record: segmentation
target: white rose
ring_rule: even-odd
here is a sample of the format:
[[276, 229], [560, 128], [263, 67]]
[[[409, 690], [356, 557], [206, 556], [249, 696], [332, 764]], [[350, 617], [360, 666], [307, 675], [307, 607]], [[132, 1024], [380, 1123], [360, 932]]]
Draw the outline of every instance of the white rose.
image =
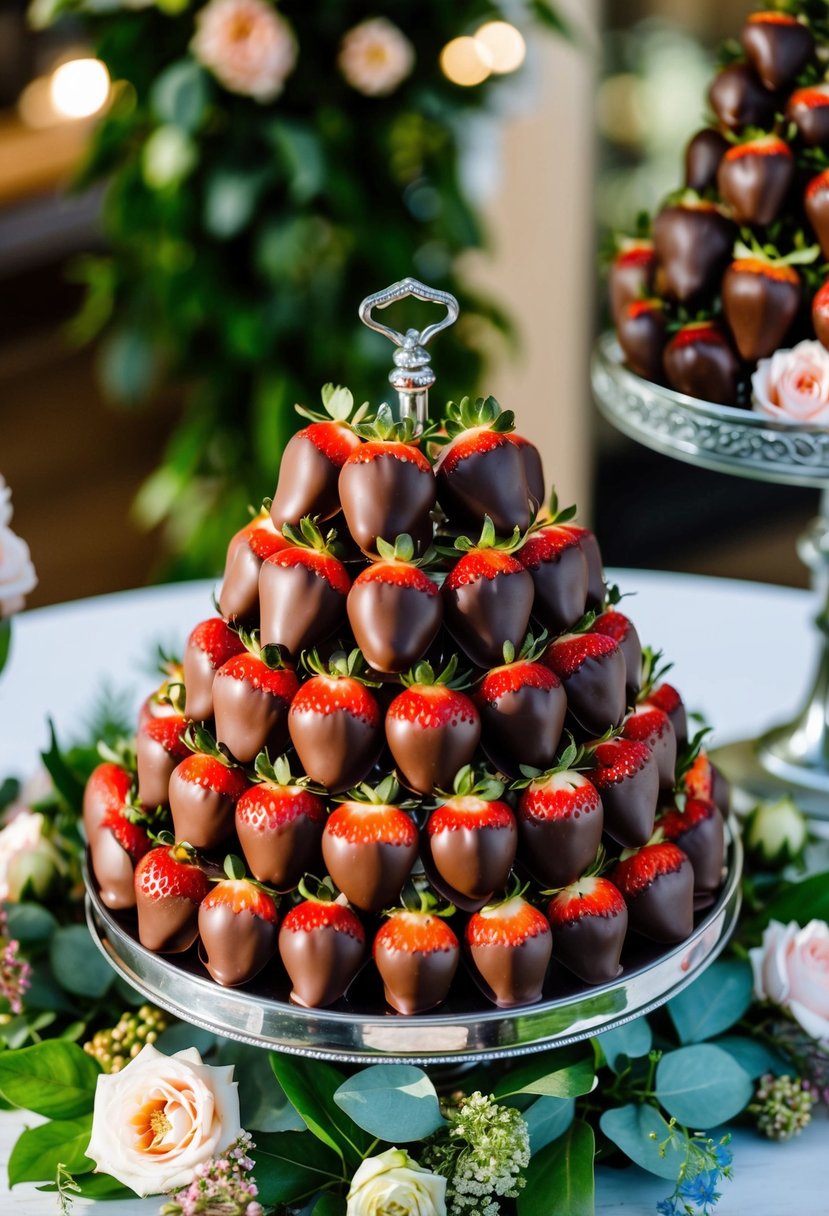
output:
[[64, 868], [60, 856], [54, 846], [45, 836], [43, 830], [45, 821], [43, 814], [31, 812], [26, 806], [14, 812], [0, 832], [0, 900], [18, 901], [24, 893], [27, 886], [31, 886], [35, 895], [40, 899], [46, 894], [56, 872]]
[[241, 1134], [237, 1085], [233, 1080], [233, 1067], [204, 1066], [197, 1050], [192, 1048], [167, 1057], [149, 1043], [121, 1072], [98, 1076], [95, 1098], [91, 1138], [86, 1153], [96, 1163], [97, 1171], [107, 1173], [142, 1196], [183, 1188], [191, 1183], [197, 1166], [223, 1153]]
[[[28, 545], [7, 526], [0, 523], [0, 618], [11, 616], [24, 607], [24, 597], [33, 590], [37, 583], [37, 579], [30, 555]], [[0, 520], [6, 507], [0, 491]]]
[[791, 798], [786, 797], [774, 802], [760, 803], [750, 814], [744, 825], [744, 839], [748, 848], [770, 864], [780, 864], [792, 860], [801, 854], [806, 844], [808, 833], [805, 817]]
[[347, 1216], [446, 1216], [446, 1179], [423, 1168], [410, 1158], [406, 1151], [392, 1148], [376, 1156], [366, 1158], [355, 1172], [347, 1198]]
[[789, 1012], [806, 1033], [824, 1045], [829, 1047], [829, 927], [824, 921], [812, 920], [802, 930], [795, 921], [785, 925], [772, 920], [764, 932], [762, 945], [749, 952], [754, 974], [755, 994], [761, 999], [767, 1000]]
[[770, 359], [761, 359], [752, 377], [753, 406], [756, 412], [777, 420], [814, 424], [829, 424], [829, 353], [820, 342], [805, 340], [790, 349], [777, 350]]

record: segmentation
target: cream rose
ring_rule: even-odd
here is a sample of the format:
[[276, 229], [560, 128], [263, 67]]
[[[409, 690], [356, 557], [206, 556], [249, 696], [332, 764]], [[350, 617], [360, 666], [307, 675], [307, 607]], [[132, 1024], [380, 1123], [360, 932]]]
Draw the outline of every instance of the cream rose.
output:
[[755, 994], [761, 999], [767, 1000], [787, 1011], [809, 1035], [824, 1045], [829, 1047], [829, 927], [824, 921], [812, 920], [802, 929], [794, 921], [786, 925], [772, 920], [764, 932], [762, 945], [749, 952], [754, 974]]
[[225, 1151], [241, 1134], [237, 1085], [233, 1080], [233, 1067], [204, 1066], [197, 1050], [191, 1048], [168, 1057], [148, 1044], [121, 1072], [99, 1076], [96, 1089], [91, 1138], [86, 1153], [96, 1164], [97, 1171], [108, 1173], [143, 1197], [187, 1186], [192, 1181], [196, 1167]]
[[753, 407], [755, 411], [775, 420], [814, 424], [829, 424], [829, 353], [820, 342], [804, 340], [791, 349], [778, 350], [770, 359], [760, 360], [752, 378]]
[[446, 1179], [421, 1167], [403, 1150], [392, 1148], [376, 1156], [366, 1158], [355, 1172], [347, 1198], [347, 1216], [446, 1216]]
[[29, 887], [40, 900], [45, 896], [56, 874], [64, 869], [62, 860], [55, 847], [44, 833], [45, 820], [43, 815], [22, 807], [7, 817], [6, 825], [0, 831], [0, 900], [17, 902]]
[[6, 527], [10, 523], [12, 516], [11, 491], [2, 475], [0, 475], [0, 527]]
[[412, 71], [415, 59], [413, 46], [399, 28], [383, 16], [364, 21], [347, 32], [343, 38], [338, 59], [340, 70], [347, 83], [357, 91], [367, 96], [385, 96], [393, 92]]
[[38, 583], [28, 546], [9, 526], [12, 516], [11, 492], [4, 478], [0, 475], [0, 619], [13, 615], [24, 607], [26, 595], [32, 591]]
[[291, 26], [267, 0], [210, 0], [196, 15], [196, 32], [191, 44], [194, 55], [229, 91], [251, 97], [262, 103], [271, 101], [281, 93], [286, 79], [294, 68], [297, 56], [297, 45]]

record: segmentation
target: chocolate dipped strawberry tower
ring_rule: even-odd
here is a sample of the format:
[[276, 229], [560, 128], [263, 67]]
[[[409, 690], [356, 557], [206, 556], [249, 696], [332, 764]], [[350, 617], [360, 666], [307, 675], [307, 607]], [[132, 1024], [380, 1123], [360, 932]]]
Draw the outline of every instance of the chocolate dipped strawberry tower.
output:
[[[141, 707], [135, 752], [101, 763], [85, 790], [84, 819], [99, 901], [130, 922], [145, 949], [175, 958], [197, 951], [206, 973], [223, 986], [249, 985], [299, 1006], [422, 1014], [462, 994], [467, 1006], [512, 1008], [617, 979], [642, 952], [669, 949], [686, 939], [721, 885], [728, 794], [697, 740], [689, 741], [684, 705], [604, 580], [597, 538], [548, 498], [539, 454], [493, 398], [450, 403], [438, 425], [428, 421], [429, 366], [424, 343], [458, 314], [453, 298], [408, 280], [364, 302], [360, 315], [398, 344], [391, 381], [401, 394], [400, 418], [386, 406], [357, 408], [348, 389], [325, 386], [322, 406], [285, 449], [273, 500], [231, 539], [216, 614], [191, 630], [181, 665], [167, 664], [162, 685]], [[411, 294], [447, 305], [447, 317], [423, 333], [396, 334], [373, 319], [372, 309]]]

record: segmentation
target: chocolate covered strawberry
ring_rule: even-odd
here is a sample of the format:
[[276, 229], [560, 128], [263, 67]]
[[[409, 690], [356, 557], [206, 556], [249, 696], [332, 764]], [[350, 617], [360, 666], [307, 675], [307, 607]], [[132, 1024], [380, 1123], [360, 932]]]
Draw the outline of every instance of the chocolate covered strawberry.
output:
[[694, 752], [701, 735], [697, 735], [695, 739], [689, 747], [690, 756], [686, 755], [684, 765], [678, 783], [682, 791], [692, 798], [714, 801], [723, 815], [729, 814], [731, 799], [731, 785], [717, 766], [713, 763], [705, 750], [700, 747]]
[[366, 943], [365, 930], [358, 916], [333, 889], [330, 882], [320, 884], [314, 893], [302, 882], [299, 891], [306, 897], [286, 914], [280, 928], [278, 941], [280, 957], [292, 983], [291, 1000], [302, 1006], [310, 1008], [324, 1007], [335, 1003], [345, 992], [363, 961]]
[[298, 529], [285, 524], [285, 536], [292, 542], [289, 546], [274, 553], [262, 563], [259, 581], [260, 611], [260, 641], [263, 646], [274, 645], [283, 647], [293, 656], [325, 639], [343, 624], [346, 614], [346, 598], [351, 586], [351, 580], [335, 549], [336, 534], [332, 530], [324, 537], [313, 518], [303, 516]]
[[445, 669], [437, 676], [429, 663], [423, 662], [402, 679], [406, 687], [391, 703], [385, 717], [386, 738], [399, 772], [409, 787], [421, 794], [430, 794], [440, 788], [448, 788], [458, 770], [471, 761], [481, 736], [480, 716], [474, 702], [460, 690], [468, 685], [467, 678], [457, 675], [457, 656], [453, 655]]
[[741, 32], [740, 40], [746, 56], [766, 89], [776, 91], [792, 85], [796, 78], [813, 57], [815, 52], [815, 40], [809, 28], [792, 14], [775, 10], [754, 12], [748, 16]]
[[572, 883], [556, 894], [548, 906], [547, 913], [553, 931], [553, 957], [587, 984], [611, 983], [621, 973], [620, 958], [628, 926], [628, 913], [625, 901], [619, 890], [609, 879], [598, 876], [585, 876]]
[[504, 411], [493, 397], [473, 399], [466, 397], [459, 403], [449, 402], [445, 424], [449, 442], [442, 450], [435, 466], [440, 505], [453, 524], [460, 526], [481, 526], [489, 516], [497, 532], [508, 535], [516, 527], [523, 532], [530, 523], [529, 493], [524, 463], [520, 450], [510, 438], [515, 423], [512, 411]]
[[715, 289], [730, 258], [735, 233], [734, 226], [717, 205], [689, 193], [677, 202], [664, 207], [655, 217], [653, 225], [653, 241], [660, 268], [668, 293], [684, 304]]
[[476, 543], [463, 535], [455, 541], [455, 549], [463, 554], [448, 573], [442, 588], [445, 624], [455, 640], [473, 664], [485, 668], [499, 662], [502, 656], [504, 643], [509, 642], [518, 649], [526, 633], [534, 598], [533, 578], [513, 554], [523, 542], [517, 528], [510, 539], [498, 540], [492, 519], [486, 515], [480, 538]]
[[643, 703], [635, 706], [627, 716], [622, 727], [622, 737], [647, 744], [653, 754], [657, 766], [660, 790], [669, 790], [674, 788], [677, 757], [677, 740], [671, 720], [666, 712], [654, 704]]
[[437, 635], [444, 614], [439, 585], [419, 567], [432, 555], [429, 550], [422, 559], [415, 559], [415, 546], [411, 537], [404, 533], [391, 544], [378, 536], [376, 544], [379, 558], [357, 576], [347, 596], [347, 614], [356, 642], [370, 666], [383, 673], [401, 673], [420, 660]]
[[166, 654], [159, 650], [159, 661], [158, 666], [162, 679], [158, 686], [140, 705], [137, 724], [139, 729], [149, 719], [160, 717], [180, 716], [184, 714], [185, 695], [183, 669], [180, 659]]
[[[611, 638], [616, 642], [622, 653], [625, 662], [627, 695], [629, 703], [634, 701], [640, 691], [642, 662], [642, 646], [634, 624], [628, 617], [611, 606], [596, 618], [591, 628], [595, 632]], [[619, 598], [618, 588], [611, 588], [615, 603]]]
[[766, 227], [774, 222], [780, 213], [794, 179], [795, 169], [794, 157], [790, 148], [782, 139], [773, 135], [765, 135], [733, 146], [725, 153], [719, 165], [717, 177], [718, 190], [724, 202], [730, 206], [732, 214], [738, 224]]
[[419, 833], [413, 819], [398, 803], [399, 786], [393, 777], [387, 777], [374, 789], [364, 784], [351, 791], [348, 796], [329, 816], [322, 837], [322, 849], [325, 865], [333, 881], [356, 908], [375, 913], [397, 902], [417, 856]]
[[268, 557], [279, 550], [287, 547], [290, 543], [274, 525], [267, 507], [263, 506], [262, 510], [244, 527], [233, 536], [228, 547], [222, 583], [218, 598], [218, 608], [224, 618], [232, 622], [238, 621], [248, 624], [259, 622], [259, 575], [262, 563]]
[[189, 730], [186, 739], [192, 752], [178, 764], [170, 778], [169, 797], [175, 838], [187, 842], [197, 849], [215, 849], [224, 844], [233, 833], [236, 802], [249, 786], [244, 773], [224, 752], [220, 751], [206, 731], [197, 727]]
[[257, 781], [242, 794], [235, 806], [235, 828], [248, 867], [255, 878], [279, 891], [288, 891], [295, 887], [304, 873], [318, 871], [321, 859], [321, 839], [326, 820], [326, 809], [321, 797], [310, 788], [307, 777], [293, 777], [286, 756], [279, 757], [272, 765], [264, 754], [256, 758]]
[[372, 949], [373, 959], [383, 982], [386, 1000], [399, 1014], [412, 1015], [423, 1013], [442, 1003], [446, 999], [459, 962], [460, 948], [456, 935], [436, 909], [436, 901], [422, 890], [419, 901], [410, 899], [411, 905], [393, 909], [375, 937]]
[[813, 298], [811, 314], [816, 336], [825, 349], [829, 349], [829, 278], [820, 287]]
[[436, 879], [448, 897], [470, 910], [480, 907], [505, 887], [517, 850], [517, 833], [514, 815], [506, 802], [502, 801], [503, 783], [488, 775], [478, 778], [470, 765], [457, 773], [452, 791], [430, 816], [426, 827], [424, 845]]
[[558, 512], [554, 493], [551, 508], [551, 520], [533, 527], [517, 554], [518, 560], [531, 575], [534, 588], [533, 615], [545, 628], [555, 633], [571, 627], [584, 615], [588, 589], [588, 569], [587, 560], [576, 533], [565, 525], [575, 512], [575, 507]]
[[222, 986], [234, 986], [246, 983], [261, 971], [275, 953], [277, 946], [277, 906], [272, 896], [258, 883], [246, 878], [244, 863], [238, 857], [228, 856], [224, 865], [225, 879], [214, 883], [198, 907], [198, 922], [202, 959], [211, 977]]
[[229, 659], [244, 652], [245, 646], [237, 631], [233, 629], [220, 617], [214, 617], [199, 623], [190, 633], [183, 655], [183, 667], [186, 695], [184, 714], [190, 721], [205, 722], [213, 716], [213, 685], [216, 672]]
[[668, 943], [684, 941], [693, 930], [694, 916], [694, 871], [686, 854], [674, 844], [666, 842], [647, 845], [621, 860], [609, 876], [622, 893], [627, 904], [630, 927], [642, 935], [655, 941]]
[[156, 953], [175, 953], [185, 951], [193, 944], [198, 934], [198, 907], [211, 888], [211, 882], [199, 865], [192, 849], [183, 844], [164, 844], [151, 849], [137, 864], [134, 877], [139, 939], [144, 947]]
[[663, 301], [657, 298], [644, 298], [631, 301], [621, 311], [617, 324], [617, 337], [627, 364], [632, 371], [646, 379], [657, 382], [664, 380], [663, 363], [664, 349], [668, 339], [666, 314]]
[[820, 147], [829, 144], [829, 84], [819, 84], [798, 89], [791, 94], [786, 105], [785, 117], [787, 122], [795, 125], [799, 139], [806, 147]]
[[772, 123], [778, 99], [765, 88], [750, 65], [745, 63], [732, 63], [717, 74], [708, 90], [708, 99], [722, 127], [737, 134], [747, 128], [765, 129]]
[[497, 767], [503, 771], [514, 773], [524, 764], [546, 770], [553, 764], [561, 737], [567, 709], [567, 700], [560, 680], [550, 668], [536, 660], [546, 647], [546, 634], [537, 640], [529, 633], [518, 655], [511, 643], [504, 643], [504, 662], [488, 671], [476, 689], [475, 700], [482, 719], [484, 748]]
[[151, 849], [152, 843], [148, 831], [149, 819], [128, 797], [120, 806], [114, 806], [105, 813], [90, 840], [92, 867], [98, 884], [101, 901], [109, 908], [120, 910], [135, 907], [134, 871], [138, 862]]
[[598, 790], [586, 775], [572, 767], [580, 758], [580, 751], [571, 743], [565, 750], [557, 766], [540, 773], [525, 768], [525, 777], [512, 787], [521, 790], [516, 813], [519, 838], [519, 855], [525, 867], [544, 886], [555, 888], [570, 884], [586, 871], [595, 858], [600, 845], [604, 822], [603, 808]]
[[486, 906], [471, 916], [466, 926], [465, 939], [470, 959], [480, 984], [488, 997], [497, 1005], [504, 1008], [533, 1003], [541, 999], [543, 985], [552, 952], [552, 936], [548, 919], [515, 890], [506, 899]]
[[213, 697], [216, 739], [242, 764], [253, 761], [264, 748], [279, 753], [287, 746], [289, 739], [287, 719], [289, 707], [300, 685], [295, 670], [284, 662], [277, 646], [260, 646], [258, 633], [248, 634], [240, 634], [244, 650], [224, 663], [216, 673], [213, 688]]
[[311, 420], [310, 424], [299, 431], [289, 440], [282, 457], [278, 480], [271, 508], [271, 517], [278, 532], [287, 523], [295, 525], [305, 516], [315, 516], [322, 520], [328, 519], [339, 511], [338, 478], [346, 459], [362, 444], [353, 427], [365, 418], [366, 406], [355, 411], [352, 393], [346, 388], [329, 384], [322, 389], [322, 398], [325, 414], [318, 414], [297, 405], [297, 412]]
[[563, 682], [570, 713], [588, 733], [599, 734], [622, 723], [627, 703], [626, 690], [626, 667], [624, 655], [613, 638], [593, 632], [565, 633], [549, 644], [541, 660], [554, 671]]
[[829, 258], [829, 169], [824, 169], [809, 181], [806, 187], [804, 195], [804, 206], [806, 215], [818, 241], [824, 258]]
[[631, 303], [651, 295], [656, 271], [656, 256], [651, 239], [638, 238], [622, 240], [615, 251], [609, 272], [609, 292], [611, 315], [617, 326], [625, 308]]
[[740, 369], [738, 360], [723, 329], [716, 322], [703, 321], [689, 323], [677, 331], [664, 350], [664, 367], [669, 384], [677, 391], [686, 395], [721, 404], [733, 404], [737, 397]]
[[598, 610], [604, 605], [606, 592], [603, 563], [600, 550], [596, 536], [592, 531], [577, 524], [568, 523], [563, 526], [576, 537], [587, 561], [588, 575], [588, 586], [586, 606], [588, 610]]
[[592, 765], [587, 769], [587, 775], [599, 791], [604, 809], [604, 827], [606, 832], [622, 846], [631, 847], [645, 844], [652, 835], [659, 794], [659, 772], [654, 754], [646, 743], [623, 737], [617, 737], [593, 743], [587, 751]]
[[139, 802], [146, 807], [167, 806], [169, 802], [169, 780], [177, 764], [190, 753], [183, 738], [189, 722], [180, 713], [165, 716], [149, 718], [141, 723], [136, 737], [137, 789]]
[[542, 460], [539, 450], [533, 442], [513, 431], [508, 433], [508, 439], [517, 447], [522, 458], [530, 503], [531, 515], [540, 509], [545, 499], [545, 483]]
[[734, 260], [725, 272], [722, 284], [722, 299], [724, 316], [741, 358], [749, 363], [768, 357], [785, 345], [785, 339], [797, 315], [801, 298], [801, 279], [792, 265], [752, 255]]
[[315, 652], [303, 659], [309, 670], [315, 673], [300, 689], [292, 701], [289, 713], [289, 732], [301, 764], [311, 780], [336, 793], [352, 787], [363, 780], [379, 756], [383, 743], [383, 728], [379, 704], [367, 686], [363, 659], [358, 649], [348, 654], [337, 650], [326, 667]]
[[338, 488], [344, 517], [351, 536], [360, 548], [371, 555], [375, 552], [378, 537], [393, 538], [404, 533], [412, 536], [417, 552], [423, 552], [431, 542], [432, 528], [430, 513], [435, 504], [436, 486], [431, 464], [415, 439], [413, 418], [395, 424], [388, 406], [382, 406], [372, 425], [361, 429], [366, 439], [346, 460], [339, 475]]
[[723, 155], [730, 145], [723, 135], [714, 128], [703, 128], [690, 139], [685, 149], [685, 184], [686, 188], [699, 194], [703, 194], [715, 188], [718, 167]]
[[676, 844], [688, 857], [694, 871], [694, 889], [698, 905], [720, 887], [725, 853], [725, 836], [723, 815], [711, 799], [687, 797], [678, 801], [677, 805], [666, 810], [657, 822], [657, 829], [660, 839]]
[[[666, 682], [662, 677], [670, 666], [658, 668], [648, 675], [648, 659], [646, 654], [646, 673], [640, 698], [640, 703], [646, 705], [654, 705], [663, 710], [671, 720], [677, 740], [677, 746], [680, 751], [685, 748], [688, 742], [688, 726], [686, 710], [680, 694], [673, 685]], [[657, 654], [652, 658], [658, 661], [661, 656]]]
[[124, 765], [110, 760], [96, 765], [85, 784], [82, 807], [83, 823], [87, 842], [91, 843], [105, 817], [110, 813], [119, 811], [129, 799], [134, 785], [134, 774]]

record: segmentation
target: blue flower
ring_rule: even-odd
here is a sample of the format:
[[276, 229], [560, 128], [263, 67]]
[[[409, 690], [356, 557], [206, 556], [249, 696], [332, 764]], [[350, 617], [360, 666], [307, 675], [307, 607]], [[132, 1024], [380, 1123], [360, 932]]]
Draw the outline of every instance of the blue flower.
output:
[[679, 1216], [679, 1210], [677, 1206], [677, 1198], [675, 1194], [671, 1196], [659, 1201], [656, 1206], [656, 1210], [659, 1216]]
[[724, 1144], [717, 1144], [714, 1149], [714, 1157], [721, 1170], [731, 1165], [733, 1161], [733, 1154]]
[[716, 1187], [719, 1177], [719, 1170], [707, 1170], [698, 1174], [693, 1178], [682, 1183], [679, 1188], [680, 1195], [690, 1200], [699, 1207], [705, 1207], [716, 1203], [719, 1197]]

